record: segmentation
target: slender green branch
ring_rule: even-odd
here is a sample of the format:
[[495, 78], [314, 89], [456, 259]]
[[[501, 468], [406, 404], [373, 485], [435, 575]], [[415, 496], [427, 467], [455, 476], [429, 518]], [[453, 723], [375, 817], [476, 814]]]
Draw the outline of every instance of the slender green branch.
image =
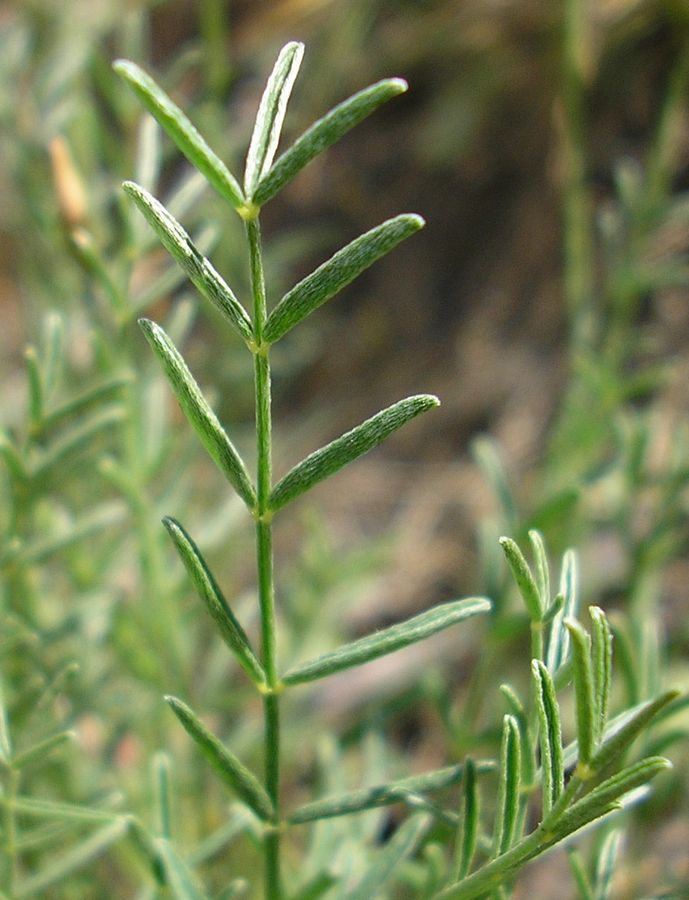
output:
[[10, 766], [6, 771], [5, 800], [2, 819], [4, 835], [4, 850], [5, 862], [3, 880], [3, 885], [9, 897], [13, 896], [18, 873], [17, 831], [16, 808], [16, 798], [18, 793], [20, 774], [14, 767]]
[[593, 331], [594, 257], [591, 196], [587, 183], [587, 168], [585, 130], [586, 23], [586, 7], [580, 0], [566, 0], [564, 10], [563, 33], [562, 124], [564, 187], [564, 274], [566, 301], [570, 312], [572, 349], [575, 353], [592, 345]]
[[271, 447], [271, 381], [268, 348], [263, 346], [263, 334], [266, 318], [266, 300], [259, 223], [255, 218], [246, 222], [246, 231], [249, 245], [253, 302], [253, 322], [255, 341], [254, 363], [257, 448], [256, 519], [256, 551], [263, 654], [262, 660], [269, 692], [264, 697], [264, 720], [265, 786], [274, 808], [274, 828], [267, 830], [264, 837], [265, 893], [266, 900], [278, 900], [282, 895], [280, 871], [280, 834], [278, 828], [280, 817], [280, 733], [279, 700], [275, 690], [278, 685], [276, 650], [276, 631], [271, 521], [268, 502], [271, 490], [272, 470]]

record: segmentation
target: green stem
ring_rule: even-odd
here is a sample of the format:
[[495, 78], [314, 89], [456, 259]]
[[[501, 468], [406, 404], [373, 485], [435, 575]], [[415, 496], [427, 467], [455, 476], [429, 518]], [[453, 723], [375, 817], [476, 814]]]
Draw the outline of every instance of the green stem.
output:
[[582, 786], [582, 780], [575, 772], [552, 810], [536, 829], [509, 850], [488, 863], [460, 882], [447, 888], [437, 895], [437, 900], [474, 900], [494, 890], [528, 861], [539, 855], [562, 838], [555, 833], [555, 826], [563, 813], [576, 798]]
[[276, 655], [276, 631], [271, 519], [268, 501], [270, 495], [272, 475], [271, 444], [271, 391], [270, 368], [267, 347], [263, 347], [263, 330], [266, 319], [266, 300], [261, 249], [260, 228], [256, 219], [245, 222], [250, 252], [254, 331], [256, 347], [254, 359], [257, 449], [257, 474], [256, 545], [259, 601], [261, 620], [263, 663], [270, 692], [264, 696], [264, 719], [265, 777], [266, 789], [274, 807], [273, 827], [266, 832], [264, 840], [265, 900], [280, 900], [282, 893], [280, 870], [280, 733], [277, 662]]
[[544, 626], [542, 621], [532, 621], [530, 626], [531, 638], [531, 658], [534, 659], [543, 660], [544, 656]]
[[10, 767], [7, 771], [6, 792], [4, 803], [3, 825], [4, 829], [4, 852], [6, 859], [6, 863], [3, 882], [3, 887], [8, 897], [14, 896], [15, 885], [17, 876], [17, 831], [15, 811], [15, 802], [19, 786], [19, 773]]
[[586, 9], [580, 0], [565, 0], [563, 30], [563, 58], [564, 62], [562, 85], [564, 179], [564, 264], [565, 293], [571, 319], [572, 350], [576, 353], [590, 347], [594, 338], [594, 289], [595, 255], [593, 243], [592, 200], [587, 181], [587, 169], [585, 131], [585, 77], [587, 44]]

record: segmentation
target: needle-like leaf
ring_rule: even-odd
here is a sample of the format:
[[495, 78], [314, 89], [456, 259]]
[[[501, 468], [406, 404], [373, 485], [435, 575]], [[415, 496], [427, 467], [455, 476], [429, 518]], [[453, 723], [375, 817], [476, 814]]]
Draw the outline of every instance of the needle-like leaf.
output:
[[155, 323], [142, 318], [139, 323], [150, 345], [158, 357], [180, 406], [209, 454], [250, 509], [254, 507], [256, 500], [255, 493], [243, 461], [205, 399], [179, 352], [163, 329]]
[[85, 452], [92, 442], [102, 434], [121, 422], [124, 417], [124, 409], [119, 405], [112, 404], [101, 408], [89, 416], [77, 421], [57, 439], [50, 444], [35, 462], [31, 474], [36, 481], [46, 478], [60, 472], [81, 453]]
[[256, 206], [261, 206], [271, 198], [315, 157], [336, 142], [353, 127], [386, 101], [406, 91], [408, 86], [404, 79], [394, 78], [381, 81], [362, 90], [338, 105], [316, 122], [286, 151], [276, 161], [270, 170], [260, 181], [251, 199]]
[[[13, 806], [16, 812], [28, 818], [33, 818], [41, 820], [50, 820], [86, 823], [91, 822], [112, 822], [121, 818], [119, 814], [107, 809], [101, 809], [50, 800], [43, 800], [22, 796], [18, 796], [13, 802]], [[6, 804], [6, 799], [0, 796], [0, 808]]]
[[254, 653], [244, 629], [234, 615], [198, 548], [184, 528], [172, 517], [164, 517], [163, 522], [196, 589], [217, 626], [224, 641], [236, 656], [240, 664], [252, 680], [258, 684], [265, 684], [265, 673]]
[[540, 737], [543, 795], [543, 808], [544, 816], [554, 806], [563, 790], [564, 780], [564, 763], [559, 708], [552, 679], [549, 672], [540, 660], [532, 660], [532, 675], [534, 684], [536, 703], [540, 726]]
[[598, 607], [591, 606], [589, 610], [592, 621], [592, 655], [594, 696], [596, 701], [596, 740], [599, 741], [605, 729], [608, 714], [612, 673], [612, 632], [604, 612]]
[[303, 57], [304, 45], [298, 42], [289, 42], [281, 51], [270, 76], [260, 103], [247, 157], [244, 185], [246, 197], [251, 198], [259, 182], [268, 173], [277, 147], [288, 101]]
[[633, 715], [627, 719], [621, 727], [615, 729], [599, 748], [591, 763], [591, 768], [595, 771], [600, 771], [604, 768], [629, 747], [634, 740], [661, 710], [681, 695], [679, 690], [670, 690], [641, 705]]
[[509, 537], [500, 537], [500, 543], [525, 604], [530, 618], [534, 622], [541, 622], [545, 610], [539, 590], [530, 568], [517, 543]]
[[4, 698], [4, 693], [1, 680], [0, 683], [0, 761], [5, 764], [9, 764], [12, 754], [12, 745], [8, 722], [7, 709]]
[[155, 841], [156, 848], [166, 877], [166, 882], [173, 897], [177, 900], [208, 900], [208, 896], [201, 890], [187, 864], [179, 855], [170, 841], [164, 838], [160, 838]]
[[64, 745], [73, 741], [75, 737], [75, 733], [71, 731], [65, 731], [54, 735], [42, 741], [30, 748], [18, 754], [11, 760], [12, 769], [19, 770], [46, 759], [53, 751]]
[[169, 839], [172, 834], [171, 802], [170, 793], [170, 772], [171, 766], [170, 757], [165, 752], [157, 752], [153, 758], [152, 765], [153, 782], [158, 816], [158, 830], [161, 837]]
[[418, 395], [404, 399], [380, 412], [322, 448], [309, 455], [282, 478], [270, 494], [269, 505], [271, 510], [276, 511], [304, 492], [378, 445], [396, 430], [421, 413], [439, 405], [437, 397], [430, 395]]
[[575, 616], [578, 599], [578, 561], [575, 552], [570, 549], [565, 552], [563, 557], [560, 577], [559, 594], [563, 596], [562, 609], [553, 617], [550, 633], [546, 662], [553, 677], [566, 662], [568, 658], [570, 641], [568, 632], [564, 625], [565, 619]]
[[266, 820], [270, 819], [273, 813], [272, 804], [267, 794], [254, 775], [221, 743], [219, 739], [208, 730], [188, 706], [175, 697], [165, 696], [167, 702], [191, 738], [195, 741], [201, 752], [223, 781], [230, 786], [241, 799], [250, 806], [259, 818]]
[[357, 238], [334, 255], [291, 289], [281, 300], [269, 316], [264, 333], [265, 340], [270, 343], [277, 341], [292, 328], [335, 295], [377, 260], [389, 252], [399, 243], [423, 227], [424, 221], [419, 215], [403, 214], [386, 221]]
[[413, 815], [403, 823], [384, 847], [378, 851], [377, 857], [361, 880], [347, 895], [348, 900], [369, 900], [380, 895], [380, 889], [386, 885], [399, 869], [403, 861], [413, 853], [431, 824], [433, 818], [428, 815]]
[[123, 189], [134, 201], [155, 232], [165, 248], [177, 262], [200, 293], [210, 301], [225, 317], [243, 338], [247, 342], [253, 341], [253, 328], [248, 315], [224, 280], [208, 260], [199, 252], [182, 226], [172, 217], [161, 203], [143, 188], [133, 182], [124, 182]]
[[591, 659], [591, 639], [583, 627], [575, 619], [568, 619], [564, 623], [572, 641], [572, 654], [576, 710], [579, 763], [586, 766], [591, 762], [596, 746], [596, 710]]
[[459, 881], [469, 873], [476, 849], [480, 814], [479, 804], [480, 800], [476, 775], [476, 766], [471, 759], [467, 759], [465, 765], [462, 815], [458, 831], [455, 851], [456, 855], [456, 862], [453, 875], [453, 881]]
[[15, 898], [31, 898], [43, 893], [66, 878], [74, 872], [91, 863], [125, 835], [129, 827], [129, 820], [125, 817], [120, 817], [115, 821], [103, 826], [85, 839], [54, 859], [41, 870], [19, 882], [11, 895]]
[[595, 900], [610, 900], [615, 867], [622, 843], [624, 833], [622, 829], [616, 828], [607, 834], [598, 854], [596, 873]]
[[493, 842], [493, 858], [497, 857], [508, 850], [518, 836], [516, 828], [519, 816], [521, 773], [521, 740], [517, 721], [512, 715], [505, 715], [503, 722], [503, 731], [501, 749], [500, 779], [498, 789], [498, 801]]
[[[342, 816], [399, 802], [403, 795], [422, 794], [443, 789], [461, 781], [465, 771], [465, 765], [459, 764], [420, 775], [412, 776], [388, 783], [345, 793], [315, 801], [305, 805], [296, 810], [287, 817], [290, 823], [299, 824], [329, 818]], [[495, 770], [495, 764], [491, 761], [481, 761], [473, 765], [475, 775]]]
[[559, 818], [553, 829], [561, 838], [574, 832], [588, 822], [599, 817], [607, 810], [610, 804], [618, 801], [627, 793], [649, 781], [659, 773], [671, 767], [671, 763], [663, 757], [648, 757], [623, 769], [603, 782], [570, 807]]
[[549, 611], [551, 601], [550, 592], [550, 578], [549, 567], [545, 545], [542, 534], [537, 530], [533, 529], [529, 531], [529, 538], [536, 563], [536, 579], [542, 607], [545, 612]]
[[355, 667], [424, 639], [459, 622], [476, 614], [489, 611], [491, 607], [490, 601], [484, 598], [469, 598], [463, 600], [442, 604], [408, 620], [362, 638], [293, 668], [283, 676], [282, 681], [288, 685], [298, 684], [323, 678], [345, 669]]
[[235, 208], [244, 206], [244, 198], [239, 184], [224, 164], [210, 148], [187, 117], [147, 73], [134, 63], [126, 60], [119, 60], [114, 63], [113, 69], [128, 82], [148, 110], [165, 130], [191, 164], [202, 173], [215, 190]]

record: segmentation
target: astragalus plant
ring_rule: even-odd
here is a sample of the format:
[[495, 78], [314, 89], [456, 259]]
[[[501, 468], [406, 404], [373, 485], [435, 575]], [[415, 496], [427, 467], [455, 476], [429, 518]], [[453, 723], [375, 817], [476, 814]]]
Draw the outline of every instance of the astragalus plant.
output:
[[[551, 597], [545, 551], [539, 535], [533, 537], [539, 571], [535, 578], [516, 544], [507, 539], [502, 543], [531, 618], [533, 699], [523, 704], [514, 688], [504, 689], [510, 710], [504, 721], [493, 836], [486, 840], [479, 820], [477, 776], [496, 768], [490, 761], [468, 761], [392, 783], [331, 796], [294, 808], [283, 804], [281, 751], [283, 696], [302, 685], [366, 663], [491, 609], [490, 601], [478, 596], [435, 606], [415, 617], [285, 669], [280, 659], [279, 598], [273, 568], [273, 523], [296, 498], [382, 442], [405, 423], [439, 403], [433, 395], [416, 395], [399, 401], [308, 456], [277, 480], [272, 476], [271, 347], [373, 263], [423, 226], [420, 216], [405, 214], [385, 221], [345, 246], [273, 304], [265, 281], [259, 220], [262, 207], [313, 159], [384, 102], [403, 92], [407, 85], [400, 79], [383, 80], [336, 106], [275, 160], [287, 102], [302, 58], [303, 46], [295, 41], [283, 47], [262, 96], [241, 185], [181, 111], [145, 72], [130, 61], [114, 65], [183, 153], [245, 223], [250, 295], [243, 304], [164, 206], [143, 187], [128, 181], [123, 187], [196, 288], [224, 317], [231, 340], [253, 355], [256, 450], [253, 464], [246, 464], [201, 391], [180, 352], [160, 325], [144, 318], [140, 325], [181, 407], [208, 454], [243, 501], [254, 526], [260, 649], [256, 649], [192, 536], [172, 516], [163, 520], [171, 539], [217, 630], [262, 701], [264, 733], [263, 771], [260, 775], [254, 760], [241, 760], [202, 720], [203, 709], [193, 711], [184, 698], [168, 696], [166, 701], [200, 752], [253, 818], [253, 832], [263, 856], [263, 892], [269, 900], [280, 898], [419, 896], [459, 897], [504, 896], [520, 867], [584, 826], [614, 812], [622, 800], [668, 764], [656, 756], [622, 767], [622, 753], [674, 695], [665, 694], [608, 722], [611, 669], [611, 636], [604, 613], [593, 609], [591, 635], [575, 620], [572, 560], [563, 567], [563, 592]], [[289, 867], [299, 872], [287, 880], [284, 844], [301, 828], [394, 803], [403, 803], [412, 812], [377, 853], [360, 844], [365, 867], [339, 865], [336, 843], [305, 851], [301, 865], [290, 852]], [[180, 898], [205, 896], [197, 879], [170, 840], [168, 815], [162, 815], [161, 837], [152, 847], [159, 877]], [[578, 740], [564, 748], [556, 690], [573, 678]], [[463, 814], [441, 807], [427, 795], [464, 780]], [[530, 830], [529, 800], [541, 791], [541, 824]], [[228, 897], [242, 889], [227, 861]], [[421, 878], [411, 861], [418, 852], [425, 873]]]

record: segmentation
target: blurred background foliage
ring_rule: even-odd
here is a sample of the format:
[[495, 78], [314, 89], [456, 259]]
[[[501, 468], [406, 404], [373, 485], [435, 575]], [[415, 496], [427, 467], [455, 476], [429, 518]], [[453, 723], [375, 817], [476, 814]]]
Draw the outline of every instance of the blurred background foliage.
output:
[[[379, 78], [402, 74], [412, 88], [306, 169], [264, 212], [269, 293], [274, 298], [348, 240], [397, 211], [419, 211], [429, 222], [419, 237], [379, 264], [282, 346], [276, 358], [277, 474], [322, 442], [407, 392], [435, 391], [444, 406], [303, 502], [300, 527], [277, 531], [285, 621], [284, 661], [452, 596], [480, 590], [497, 600], [493, 629], [392, 658], [356, 683], [333, 679], [305, 700], [344, 740], [372, 727], [372, 702], [386, 700], [374, 727], [391, 737], [387, 772], [444, 763], [447, 740], [454, 754], [495, 751], [499, 681], [529, 676], [510, 667], [525, 640], [496, 543], [497, 535], [542, 527], [554, 557], [573, 544], [581, 550], [584, 598], [614, 612], [627, 703], [652, 695], [660, 681], [689, 685], [687, 514], [689, 366], [689, 8], [684, 0], [346, 0], [220, 0], [142, 2], [11, 0], [0, 8], [0, 366], [4, 428], [2, 674], [11, 725], [29, 745], [63, 725], [77, 731], [79, 746], [25, 777], [31, 794], [108, 804], [124, 791], [125, 807], [145, 816], [151, 799], [147, 766], [154, 751], [166, 746], [178, 767], [180, 806], [187, 808], [213, 784], [162, 707], [161, 692], [180, 693], [219, 718], [240, 754], [257, 742], [258, 718], [232, 715], [248, 701], [204, 623], [158, 523], [162, 514], [184, 512], [199, 543], [208, 548], [247, 622], [254, 616], [245, 522], [184, 427], [134, 325], [142, 310], [167, 321], [202, 383], [219, 385], [215, 405], [250, 455], [252, 378], [213, 315], [195, 299], [119, 194], [120, 180], [133, 176], [164, 197], [241, 296], [246, 284], [239, 222], [201, 184], [110, 72], [113, 58], [127, 56], [155, 73], [235, 172], [246, 146], [263, 83], [278, 48], [291, 37], [305, 41], [308, 50], [285, 125], [289, 140], [340, 99]], [[648, 868], [627, 873], [626, 897], [689, 878], [680, 848], [689, 840], [687, 817], [675, 811], [687, 773], [679, 764], [666, 794], [653, 802]], [[221, 824], [223, 805], [212, 796], [181, 829], [190, 845]], [[133, 895], [138, 864], [122, 849], [104, 868], [119, 872], [123, 896]], [[85, 896], [90, 875], [74, 875], [68, 896]], [[312, 780], [296, 758], [294, 796]], [[427, 670], [430, 656], [446, 661], [442, 679]]]

